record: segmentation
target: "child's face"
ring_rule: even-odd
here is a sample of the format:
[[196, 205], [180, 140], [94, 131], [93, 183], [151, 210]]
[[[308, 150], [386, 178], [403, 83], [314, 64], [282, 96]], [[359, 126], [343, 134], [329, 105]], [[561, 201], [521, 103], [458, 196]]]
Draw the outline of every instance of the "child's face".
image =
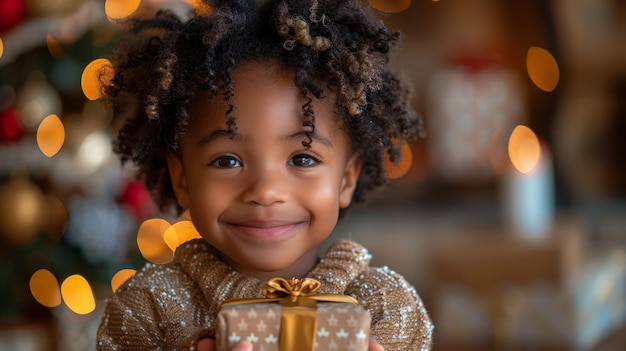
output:
[[226, 132], [225, 117], [226, 106], [222, 95], [208, 102], [204, 94], [191, 102], [190, 111], [192, 122], [182, 143], [180, 156], [168, 155], [168, 162], [173, 185], [180, 205], [189, 210], [197, 230], [208, 242], [222, 253], [224, 259], [238, 270], [261, 279], [273, 276], [288, 278], [304, 276], [316, 262], [316, 248], [333, 230], [337, 222], [339, 209], [347, 207], [351, 201], [361, 167], [359, 157], [351, 152], [349, 140], [345, 132], [338, 128], [334, 115], [334, 104], [332, 99], [313, 100], [316, 129], [310, 150], [301, 145], [305, 139], [302, 110], [304, 101], [293, 82], [293, 73], [267, 63], [257, 63], [238, 68], [233, 74], [235, 94], [234, 99], [237, 133], [231, 140]]

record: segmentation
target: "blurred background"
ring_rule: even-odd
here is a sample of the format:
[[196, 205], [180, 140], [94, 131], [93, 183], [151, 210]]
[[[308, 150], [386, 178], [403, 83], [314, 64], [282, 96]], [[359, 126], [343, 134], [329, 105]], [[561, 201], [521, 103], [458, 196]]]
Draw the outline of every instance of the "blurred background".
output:
[[[428, 138], [406, 147], [399, 165], [388, 164], [389, 185], [349, 212], [328, 241], [350, 237], [371, 249], [374, 265], [386, 265], [404, 275], [418, 290], [435, 323], [435, 350], [626, 350], [626, 56], [626, 2], [619, 0], [370, 0], [388, 26], [402, 32], [405, 37], [391, 64], [414, 89], [414, 108], [424, 119]], [[0, 0], [0, 350], [86, 350], [95, 348], [95, 332], [107, 297], [144, 262], [168, 262], [177, 246], [188, 238], [180, 219], [158, 213], [144, 188], [111, 152], [112, 137], [118, 127], [100, 101], [93, 71], [103, 65], [122, 29], [116, 20], [130, 15], [149, 16], [164, 6], [182, 15], [198, 3], [193, 0]]]

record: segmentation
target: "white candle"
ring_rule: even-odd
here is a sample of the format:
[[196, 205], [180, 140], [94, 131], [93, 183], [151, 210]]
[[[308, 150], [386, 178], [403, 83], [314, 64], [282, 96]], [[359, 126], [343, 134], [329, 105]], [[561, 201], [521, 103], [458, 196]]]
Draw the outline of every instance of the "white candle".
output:
[[[504, 176], [503, 183], [504, 208], [507, 223], [514, 233], [532, 239], [542, 239], [551, 231], [555, 209], [554, 172], [550, 152], [546, 143], [540, 143], [529, 128], [524, 127], [523, 133], [530, 131], [536, 142], [536, 146], [532, 146], [533, 138], [526, 135], [514, 141], [517, 128], [513, 133], [509, 142], [509, 153], [512, 162], [509, 172]], [[536, 148], [535, 159], [531, 159], [533, 152], [528, 152], [528, 147]], [[523, 151], [515, 153], [515, 148]]]

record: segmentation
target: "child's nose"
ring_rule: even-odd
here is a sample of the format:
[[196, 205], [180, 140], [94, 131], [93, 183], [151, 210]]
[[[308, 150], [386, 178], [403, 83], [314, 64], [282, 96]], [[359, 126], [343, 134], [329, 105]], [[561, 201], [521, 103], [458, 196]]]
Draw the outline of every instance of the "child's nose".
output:
[[264, 169], [256, 170], [255, 172], [251, 172], [249, 185], [247, 187], [244, 192], [243, 197], [244, 202], [248, 203], [252, 203], [263, 206], [269, 206], [274, 204], [286, 202], [289, 196], [289, 181], [283, 177], [281, 171], [273, 167], [267, 167]]

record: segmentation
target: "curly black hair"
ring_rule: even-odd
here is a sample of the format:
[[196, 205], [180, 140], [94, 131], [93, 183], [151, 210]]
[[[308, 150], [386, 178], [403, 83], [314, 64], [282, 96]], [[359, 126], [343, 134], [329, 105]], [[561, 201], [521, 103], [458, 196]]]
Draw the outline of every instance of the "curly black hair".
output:
[[[124, 119], [113, 148], [123, 162], [134, 161], [138, 174], [162, 211], [174, 206], [180, 212], [171, 183], [164, 155], [177, 151], [189, 124], [188, 104], [198, 91], [206, 90], [211, 98], [223, 97], [229, 107], [224, 120], [229, 132], [235, 133], [237, 126], [232, 99], [234, 95], [231, 74], [242, 63], [263, 60], [272, 60], [295, 71], [294, 81], [304, 98], [302, 126], [309, 135], [315, 131], [315, 120], [311, 106], [312, 98], [323, 98], [325, 91], [335, 94], [337, 116], [350, 138], [355, 151], [362, 155], [363, 166], [353, 198], [354, 202], [362, 202], [367, 192], [387, 182], [384, 167], [385, 152], [393, 163], [399, 159], [402, 143], [419, 137], [423, 132], [421, 119], [410, 108], [410, 91], [387, 66], [390, 52], [399, 44], [400, 33], [389, 31], [373, 11], [354, 0], [268, 0], [259, 2], [252, 0], [202, 0], [202, 11], [196, 9], [186, 18], [180, 18], [170, 12], [162, 11], [150, 18], [126, 20], [129, 35], [115, 49], [110, 59], [114, 73], [113, 79], [102, 82], [104, 101], [111, 104], [115, 116]], [[302, 143], [308, 147], [312, 141], [309, 136]]]

